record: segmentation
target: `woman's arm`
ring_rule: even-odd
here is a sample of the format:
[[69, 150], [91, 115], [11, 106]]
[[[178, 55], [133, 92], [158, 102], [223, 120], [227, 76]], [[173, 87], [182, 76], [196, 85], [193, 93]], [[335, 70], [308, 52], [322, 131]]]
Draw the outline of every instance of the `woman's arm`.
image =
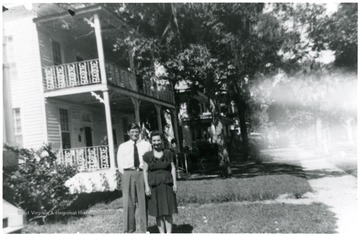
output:
[[143, 172], [145, 187], [145, 194], [149, 196], [151, 195], [151, 190], [148, 183], [148, 165], [144, 160], [143, 165]]
[[173, 180], [173, 191], [175, 192], [177, 191], [177, 187], [176, 174], [176, 168], [173, 161], [171, 163], [171, 172]]

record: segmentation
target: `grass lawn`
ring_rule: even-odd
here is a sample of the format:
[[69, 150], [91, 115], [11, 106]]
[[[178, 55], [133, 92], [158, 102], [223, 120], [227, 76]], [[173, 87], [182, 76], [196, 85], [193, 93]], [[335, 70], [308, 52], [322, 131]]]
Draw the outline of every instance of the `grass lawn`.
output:
[[[334, 233], [335, 219], [333, 214], [327, 210], [325, 206], [320, 204], [302, 205], [278, 204], [247, 204], [243, 205], [238, 202], [234, 203], [230, 202], [219, 204], [208, 204], [195, 207], [187, 206], [179, 210], [179, 214], [174, 216], [175, 232], [182, 233], [186, 232], [199, 233]], [[152, 222], [148, 223], [155, 225], [149, 230], [156, 231], [154, 218], [151, 218]]]
[[[325, 205], [318, 204], [302, 205], [284, 204], [273, 202], [266, 204], [261, 200], [272, 200], [284, 194], [293, 198], [301, 198], [302, 194], [312, 191], [306, 179], [302, 177], [283, 174], [284, 175], [268, 175], [245, 178], [218, 179], [179, 181], [177, 198], [179, 205], [179, 213], [174, 216], [174, 232], [179, 233], [334, 233], [335, 218]], [[72, 217], [68, 216], [64, 221], [42, 225], [29, 224], [25, 229], [24, 233], [122, 233], [122, 202], [121, 197], [105, 203], [97, 203], [85, 211], [84, 215]], [[149, 232], [158, 232], [155, 223], [155, 218], [149, 216]]]
[[298, 198], [307, 192], [311, 192], [312, 190], [306, 178], [289, 175], [283, 174], [285, 175], [271, 175], [257, 176], [249, 178], [241, 178], [221, 179], [199, 180], [183, 181], [179, 182], [177, 198], [179, 204], [184, 205], [190, 203], [196, 203], [200, 204], [209, 203], [219, 203], [231, 201], [247, 201], [270, 200], [274, 199], [283, 194], [288, 194]]
[[[228, 202], [228, 203], [196, 205], [192, 204], [179, 207], [179, 213], [174, 216], [174, 233], [334, 233], [334, 228], [336, 221], [334, 214], [328, 211], [327, 207], [321, 204], [302, 205], [282, 204], [281, 203], [271, 204], [251, 203], [243, 204], [240, 202]], [[99, 205], [90, 209], [94, 213], [82, 218], [67, 219], [69, 221], [62, 223], [48, 224], [40, 226], [31, 224], [25, 228], [25, 233], [121, 233], [122, 227], [122, 214], [121, 209], [103, 209], [104, 205]], [[149, 229], [151, 233], [158, 233], [155, 223], [155, 218], [149, 216]]]

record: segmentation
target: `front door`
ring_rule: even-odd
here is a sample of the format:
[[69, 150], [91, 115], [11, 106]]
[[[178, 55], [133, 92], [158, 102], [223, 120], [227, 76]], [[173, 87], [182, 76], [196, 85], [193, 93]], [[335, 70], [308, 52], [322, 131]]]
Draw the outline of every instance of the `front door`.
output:
[[85, 127], [85, 137], [86, 147], [89, 147], [93, 146], [92, 135], [92, 128], [90, 127]]

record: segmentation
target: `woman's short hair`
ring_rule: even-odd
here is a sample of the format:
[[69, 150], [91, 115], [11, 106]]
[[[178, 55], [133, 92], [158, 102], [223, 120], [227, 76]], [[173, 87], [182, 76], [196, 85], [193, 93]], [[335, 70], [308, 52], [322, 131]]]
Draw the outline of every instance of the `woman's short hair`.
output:
[[128, 131], [130, 131], [132, 129], [138, 129], [140, 132], [140, 128], [138, 124], [136, 123], [132, 123], [128, 125]]
[[157, 130], [155, 130], [151, 132], [150, 137], [150, 141], [152, 141], [152, 138], [155, 136], [160, 136], [161, 140], [163, 140], [163, 136], [161, 132]]

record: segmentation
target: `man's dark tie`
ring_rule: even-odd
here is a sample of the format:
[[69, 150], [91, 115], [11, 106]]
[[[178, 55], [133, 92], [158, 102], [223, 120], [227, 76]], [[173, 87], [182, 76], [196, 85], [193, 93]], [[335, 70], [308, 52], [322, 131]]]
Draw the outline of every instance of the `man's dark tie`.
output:
[[136, 141], [134, 144], [134, 164], [135, 168], [138, 168], [140, 163], [139, 160], [139, 156], [137, 147], [136, 145]]

